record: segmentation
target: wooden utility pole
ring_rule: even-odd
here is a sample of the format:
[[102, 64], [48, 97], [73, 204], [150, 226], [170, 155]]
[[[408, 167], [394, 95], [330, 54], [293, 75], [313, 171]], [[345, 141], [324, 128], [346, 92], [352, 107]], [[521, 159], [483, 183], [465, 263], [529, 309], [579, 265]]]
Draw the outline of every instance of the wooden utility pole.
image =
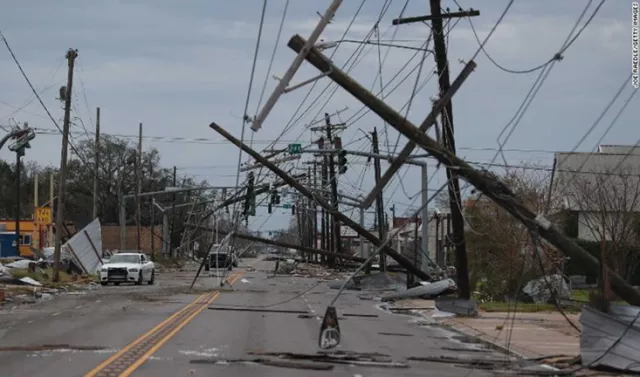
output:
[[[150, 234], [151, 254], [151, 260], [155, 262], [155, 245], [156, 231], [155, 210], [155, 206], [152, 199], [149, 204], [150, 214], [150, 220], [151, 230]], [[149, 177], [152, 178], [153, 176], [153, 165], [151, 159], [149, 161]], [[155, 192], [156, 188], [155, 185], [151, 184], [150, 190]], [[154, 182], [151, 179], [150, 182]]]
[[[448, 191], [453, 230], [452, 235], [456, 255], [455, 262], [457, 274], [457, 285], [460, 298], [471, 299], [471, 289], [469, 279], [468, 260], [464, 232], [465, 224], [462, 209], [462, 203], [458, 177], [454, 170], [447, 166], [446, 173], [449, 180]], [[440, 95], [447, 92], [450, 87], [450, 80], [446, 45], [441, 10], [441, 0], [430, 0], [431, 16], [433, 17], [432, 26], [436, 62], [439, 79]], [[452, 107], [452, 103], [450, 101], [445, 107], [442, 117], [443, 136], [444, 146], [454, 154], [456, 153], [455, 144]]]
[[59, 279], [62, 239], [64, 224], [65, 194], [67, 171], [67, 162], [70, 122], [70, 115], [72, 94], [73, 76], [75, 59], [78, 55], [77, 50], [69, 49], [66, 55], [68, 63], [68, 72], [67, 85], [64, 91], [65, 99], [63, 131], [63, 135], [61, 151], [61, 158], [58, 188], [58, 201], [55, 226], [54, 270], [53, 273], [53, 281], [58, 283]]
[[[55, 181], [55, 175], [52, 171], [50, 174], [49, 189], [49, 208], [50, 206], [52, 216], [54, 216], [54, 203], [55, 197], [54, 193]], [[55, 244], [55, 237], [52, 224], [49, 224], [48, 231], [48, 248]]]
[[95, 164], [93, 182], [93, 209], [92, 216], [95, 220], [98, 216], [98, 184], [100, 161], [100, 108], [98, 107], [96, 111], [96, 115], [95, 148]]
[[135, 199], [136, 205], [136, 218], [137, 240], [137, 249], [140, 253], [142, 249], [141, 246], [141, 199], [139, 195], [141, 194], [142, 186], [142, 130], [143, 126], [142, 123], [139, 123], [139, 133], [137, 151], [136, 173], [137, 177], [136, 184], [136, 195]]
[[[175, 229], [176, 214], [175, 207], [177, 198], [175, 193], [172, 193], [172, 210], [171, 226], [167, 241], [168, 247], [168, 254], [170, 258], [172, 254], [171, 248], [173, 244], [172, 242]], [[177, 180], [177, 169], [175, 165], [173, 168], [172, 183], [172, 187], [176, 188]]]
[[[462, 203], [458, 177], [454, 169], [447, 165], [446, 171], [448, 182], [448, 192], [453, 230], [451, 237], [455, 248], [458, 292], [460, 297], [466, 299], [471, 299], [471, 290], [469, 281], [468, 260], [464, 232], [465, 225], [462, 210]], [[480, 12], [473, 10], [456, 12], [455, 14], [449, 13], [443, 15], [441, 11], [441, 0], [430, 0], [430, 7], [431, 15], [406, 19], [394, 20], [394, 24], [401, 24], [431, 20], [434, 44], [434, 52], [439, 80], [440, 98], [449, 91], [451, 87], [446, 43], [443, 22], [443, 18], [455, 18], [477, 16]], [[452, 104], [449, 100], [442, 113], [442, 131], [444, 146], [452, 153], [456, 154], [454, 133]]]
[[[333, 156], [329, 155], [325, 158], [328, 160], [329, 175], [331, 191], [331, 202], [333, 211], [339, 211], [339, 206], [337, 188], [337, 175], [335, 169], [335, 164]], [[340, 224], [335, 216], [331, 216], [331, 222], [332, 228], [331, 232], [332, 236], [332, 250], [338, 253], [342, 252], [341, 236], [340, 231]], [[325, 120], [327, 140], [330, 147], [333, 148], [333, 140], [331, 119], [329, 114], [325, 112]]]
[[[544, 215], [534, 213], [502, 182], [486, 172], [478, 170], [427, 135], [419, 128], [385, 103], [332, 63], [330, 59], [313, 47], [304, 58], [321, 72], [327, 72], [327, 76], [379, 116], [400, 133], [428, 153], [440, 163], [457, 168], [458, 175], [464, 179], [531, 230], [535, 232], [566, 255], [588, 266], [589, 272], [597, 272], [600, 267], [598, 260], [557, 229], [553, 225]], [[618, 296], [633, 305], [640, 305], [640, 294], [618, 274], [608, 268], [612, 287]], [[301, 50], [306, 41], [298, 34], [290, 39], [288, 46], [295, 51]], [[466, 75], [477, 65], [470, 60], [456, 80], [456, 83], [467, 70]], [[227, 133], [224, 136], [247, 151], [247, 147]], [[410, 266], [415, 275], [422, 279], [423, 272], [416, 273], [415, 266]], [[357, 231], [348, 217], [344, 223]], [[267, 161], [270, 165], [270, 170], [276, 172], [273, 164]], [[255, 151], [252, 157], [257, 158], [262, 157]], [[298, 184], [291, 179], [288, 184]], [[213, 124], [209, 126], [216, 129], [217, 125]]]
[[[384, 216], [384, 207], [382, 190], [376, 198], [376, 212], [378, 236], [380, 240], [386, 240], [386, 230]], [[375, 126], [371, 137], [373, 153], [377, 156], [379, 153], [379, 143], [377, 130]], [[374, 166], [375, 182], [377, 185], [381, 177], [381, 165], [379, 157], [374, 157]], [[379, 264], [381, 272], [386, 272], [386, 256], [383, 250], [381, 250], [379, 258], [380, 258]]]
[[412, 261], [401, 255], [388, 245], [383, 246], [383, 242], [377, 237], [369, 232], [357, 222], [340, 212], [331, 210], [331, 205], [323, 198], [318, 194], [313, 193], [310, 189], [300, 183], [273, 163], [222, 128], [215, 123], [211, 123], [210, 127], [253, 158], [259, 163], [274, 173], [290, 186], [306, 197], [314, 200], [317, 204], [325, 209], [340, 221], [370, 242], [375, 246], [385, 248], [385, 253], [395, 260], [403, 267], [414, 274], [421, 279], [426, 280], [430, 280], [429, 275], [414, 265]]
[[[321, 248], [324, 250], [332, 251], [329, 240], [329, 236], [330, 230], [328, 226], [328, 213], [324, 207], [321, 213]], [[327, 183], [327, 170], [326, 157], [324, 154], [321, 159], [320, 185], [315, 187], [317, 191], [321, 197], [326, 198], [323, 190]], [[320, 137], [318, 141], [319, 149], [324, 149], [324, 138]], [[323, 264], [331, 263], [332, 259], [331, 261], [327, 256], [322, 256], [322, 260]]]

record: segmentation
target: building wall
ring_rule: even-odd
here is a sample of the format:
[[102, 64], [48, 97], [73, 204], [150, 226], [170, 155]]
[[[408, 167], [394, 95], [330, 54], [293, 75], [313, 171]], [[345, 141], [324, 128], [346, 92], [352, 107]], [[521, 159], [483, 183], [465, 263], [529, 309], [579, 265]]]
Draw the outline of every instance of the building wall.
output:
[[[112, 251], [120, 249], [120, 227], [117, 225], [102, 225], [102, 239], [103, 249]], [[150, 227], [141, 227], [141, 248], [143, 253], [148, 254], [152, 254], [152, 232]], [[127, 226], [125, 242], [125, 250], [137, 250], [137, 226]], [[162, 241], [161, 237], [162, 227], [158, 224], [154, 230], [153, 239], [156, 253], [161, 252], [162, 246]]]
[[[607, 231], [603, 231], [602, 226], [602, 214], [587, 212], [580, 212], [578, 215], [578, 238], [588, 241], [602, 241], [600, 237], [604, 234], [606, 242], [612, 239], [609, 228]], [[617, 225], [622, 226], [628, 225], [628, 223], [624, 224], [624, 220], [616, 220], [615, 218], [616, 214], [612, 213], [604, 214], [605, 218], [606, 229]]]

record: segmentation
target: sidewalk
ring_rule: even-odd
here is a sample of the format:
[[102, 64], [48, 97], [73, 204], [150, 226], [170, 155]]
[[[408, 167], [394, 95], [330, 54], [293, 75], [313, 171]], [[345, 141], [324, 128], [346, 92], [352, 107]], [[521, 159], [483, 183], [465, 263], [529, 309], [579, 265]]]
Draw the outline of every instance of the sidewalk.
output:
[[[514, 313], [492, 312], [481, 312], [478, 317], [457, 317], [433, 318], [438, 323], [449, 326], [458, 331], [467, 335], [476, 337], [500, 347], [508, 349], [526, 358], [534, 358], [552, 355], [558, 355], [575, 356], [579, 355], [579, 334], [559, 312]], [[426, 317], [432, 318], [435, 309], [434, 301], [415, 299], [413, 300], [395, 301], [395, 307], [423, 309], [417, 311]], [[580, 328], [579, 314], [567, 314], [568, 318]]]
[[[508, 313], [487, 313], [481, 312], [478, 317], [473, 318], [457, 317], [446, 318], [439, 322], [450, 326], [455, 329], [468, 335], [475, 336], [503, 348], [507, 348], [512, 351], [527, 358], [534, 358], [552, 355], [560, 355], [575, 356], [579, 355], [579, 334], [560, 313], [553, 312], [519, 313], [512, 314]], [[568, 318], [579, 327], [578, 314], [567, 314]]]

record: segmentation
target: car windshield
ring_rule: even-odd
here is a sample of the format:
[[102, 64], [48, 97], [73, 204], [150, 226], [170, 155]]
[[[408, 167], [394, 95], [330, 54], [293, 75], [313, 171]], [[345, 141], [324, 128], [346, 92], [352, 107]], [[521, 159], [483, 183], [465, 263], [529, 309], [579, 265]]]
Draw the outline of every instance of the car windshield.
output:
[[109, 264], [120, 263], [132, 263], [136, 264], [140, 262], [140, 256], [136, 255], [128, 255], [116, 254], [111, 257], [109, 261]]

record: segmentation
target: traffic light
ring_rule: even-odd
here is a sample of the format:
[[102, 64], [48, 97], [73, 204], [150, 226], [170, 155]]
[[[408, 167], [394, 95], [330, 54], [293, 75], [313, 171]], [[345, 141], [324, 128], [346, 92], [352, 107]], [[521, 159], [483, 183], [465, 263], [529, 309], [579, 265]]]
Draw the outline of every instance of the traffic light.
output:
[[338, 158], [339, 174], [345, 174], [347, 170], [347, 165], [346, 167], [347, 161], [347, 157], [346, 159], [347, 152], [344, 150], [340, 150], [338, 154]]
[[272, 205], [271, 201], [268, 205], [268, 213], [271, 214], [272, 212]]
[[294, 215], [296, 214], [296, 207], [297, 206], [293, 205], [291, 207], [291, 214]]
[[347, 151], [343, 149], [342, 148], [342, 142], [340, 137], [336, 137], [334, 141], [335, 143], [335, 147], [338, 152], [338, 160], [339, 174], [343, 174], [346, 173], [347, 169], [347, 157], [346, 159]]
[[244, 206], [243, 214], [249, 216], [247, 215], [255, 216], [256, 212], [256, 197], [254, 187], [255, 182], [255, 178], [253, 172], [249, 172], [247, 176], [247, 191]]

